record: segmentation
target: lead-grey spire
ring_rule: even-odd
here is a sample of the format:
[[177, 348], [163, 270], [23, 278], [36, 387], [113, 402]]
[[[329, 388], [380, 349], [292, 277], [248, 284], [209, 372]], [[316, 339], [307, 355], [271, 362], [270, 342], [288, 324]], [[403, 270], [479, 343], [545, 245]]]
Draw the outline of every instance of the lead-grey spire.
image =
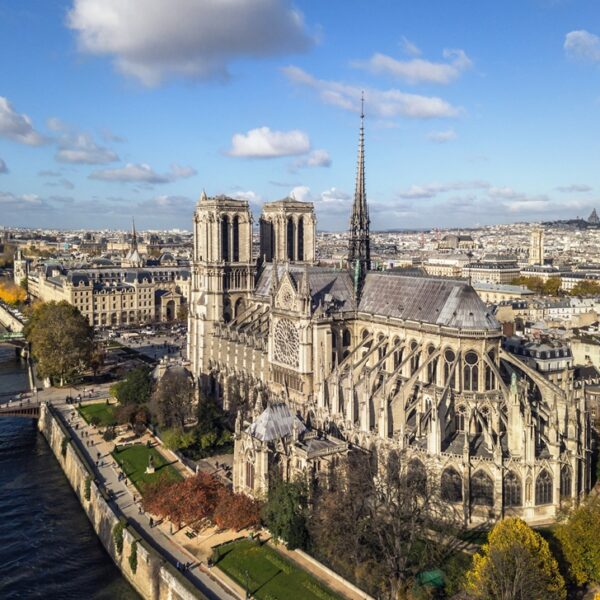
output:
[[350, 224], [350, 233], [348, 259], [348, 266], [355, 275], [355, 292], [359, 295], [367, 272], [370, 268], [370, 249], [369, 220], [365, 180], [364, 147], [364, 93], [361, 99], [361, 115], [356, 182], [352, 214]]

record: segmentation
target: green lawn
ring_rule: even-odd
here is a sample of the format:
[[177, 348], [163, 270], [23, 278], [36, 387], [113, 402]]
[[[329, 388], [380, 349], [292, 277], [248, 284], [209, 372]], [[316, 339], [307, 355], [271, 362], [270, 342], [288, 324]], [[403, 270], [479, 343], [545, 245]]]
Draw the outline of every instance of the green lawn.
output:
[[97, 417], [99, 420], [98, 425], [104, 427], [116, 424], [116, 420], [114, 414], [116, 406], [114, 405], [107, 405], [105, 401], [97, 403], [84, 405], [78, 410], [86, 422], [90, 423], [93, 417]]
[[220, 547], [216, 551], [220, 557], [216, 565], [245, 589], [246, 583], [246, 572], [248, 576], [248, 585], [252, 596], [260, 600], [339, 600], [339, 596], [314, 579], [311, 575], [297, 567], [269, 546], [248, 540], [240, 540]]
[[[155, 448], [148, 448], [141, 443], [121, 449], [120, 451], [115, 450], [112, 455], [139, 491], [143, 493], [143, 488], [145, 484], [157, 481], [160, 478], [167, 478], [173, 480], [181, 480], [182, 478], [178, 471], [165, 460]], [[153, 458], [153, 462], [155, 467], [155, 473], [151, 474], [145, 473], [149, 460], [150, 454]]]

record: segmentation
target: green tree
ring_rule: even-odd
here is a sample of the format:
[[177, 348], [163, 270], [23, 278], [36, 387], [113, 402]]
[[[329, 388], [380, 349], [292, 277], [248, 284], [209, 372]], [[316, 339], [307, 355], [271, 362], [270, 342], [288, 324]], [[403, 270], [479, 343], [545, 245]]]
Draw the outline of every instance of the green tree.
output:
[[285, 541], [290, 550], [297, 548], [306, 548], [308, 543], [307, 515], [308, 511], [308, 503], [307, 486], [301, 481], [288, 482], [278, 479], [273, 482], [269, 489], [268, 500], [262, 511], [262, 516], [268, 529], [275, 538]]
[[37, 369], [41, 377], [47, 377], [63, 384], [89, 367], [94, 345], [94, 335], [93, 330], [80, 312], [65, 301], [57, 303], [53, 302], [41, 304], [34, 310], [24, 329], [24, 333], [31, 346], [33, 356], [37, 362]]
[[571, 296], [591, 296], [600, 294], [600, 283], [593, 280], [584, 280], [579, 282], [575, 285], [571, 291]]
[[573, 511], [566, 522], [558, 526], [555, 532], [556, 537], [560, 543], [562, 554], [568, 566], [569, 575], [577, 585], [600, 583], [600, 537], [598, 533], [600, 529], [600, 499], [590, 497], [587, 501]]
[[480, 553], [474, 555], [471, 569], [467, 574], [467, 589], [474, 598], [485, 600], [564, 600], [566, 596], [565, 582], [560, 574], [557, 562], [551, 553], [547, 542], [519, 518], [505, 518], [495, 525]]
[[145, 404], [149, 400], [152, 390], [152, 378], [150, 369], [147, 367], [139, 367], [129, 372], [125, 379], [111, 386], [110, 391], [111, 395], [117, 399], [123, 405]]
[[555, 296], [559, 294], [560, 288], [561, 290], [562, 281], [560, 277], [549, 277], [543, 286], [543, 290], [544, 294]]

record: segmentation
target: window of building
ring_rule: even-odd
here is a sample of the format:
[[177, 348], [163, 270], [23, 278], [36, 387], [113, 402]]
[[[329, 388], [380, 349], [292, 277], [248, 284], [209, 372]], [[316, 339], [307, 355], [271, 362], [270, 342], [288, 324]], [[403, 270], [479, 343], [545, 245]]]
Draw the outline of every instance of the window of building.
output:
[[505, 476], [503, 482], [503, 487], [504, 505], [508, 507], [516, 507], [522, 505], [522, 487], [520, 479], [514, 472], [508, 472]]
[[475, 505], [493, 506], [494, 502], [494, 491], [493, 482], [490, 476], [483, 471], [478, 471], [471, 477], [471, 503]]
[[463, 386], [466, 391], [478, 391], [478, 355], [474, 352], [467, 352], [465, 355], [465, 360], [463, 374], [463, 380], [464, 378]]
[[463, 404], [457, 407], [455, 415], [455, 428], [457, 432], [465, 432], [465, 424], [466, 408]]
[[561, 497], [570, 497], [572, 494], [572, 473], [571, 468], [567, 465], [562, 465], [560, 473], [560, 493]]
[[441, 495], [442, 499], [451, 502], [461, 502], [463, 498], [462, 485], [462, 479], [459, 473], [454, 468], [450, 467], [442, 471], [441, 482]]
[[545, 469], [541, 471], [536, 480], [535, 489], [535, 501], [536, 505], [551, 504], [553, 499], [552, 486], [552, 478], [549, 472]]

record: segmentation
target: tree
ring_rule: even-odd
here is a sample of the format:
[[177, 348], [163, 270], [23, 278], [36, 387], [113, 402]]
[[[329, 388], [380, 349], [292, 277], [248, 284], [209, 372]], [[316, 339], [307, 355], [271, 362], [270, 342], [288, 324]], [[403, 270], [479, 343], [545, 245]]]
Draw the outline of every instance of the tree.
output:
[[139, 367], [129, 372], [125, 379], [111, 386], [110, 391], [111, 395], [117, 399], [122, 405], [133, 404], [145, 404], [149, 400], [152, 389], [152, 378], [150, 369], [147, 367]]
[[266, 525], [273, 536], [286, 542], [289, 549], [306, 548], [308, 544], [308, 533], [307, 524], [308, 502], [307, 486], [301, 481], [287, 482], [277, 478], [270, 487], [267, 503], [263, 506], [262, 515]]
[[600, 294], [600, 283], [593, 280], [582, 280], [575, 285], [571, 291], [571, 296], [594, 296]]
[[572, 512], [567, 521], [556, 528], [555, 535], [559, 542], [563, 556], [568, 566], [569, 575], [577, 585], [600, 583], [600, 538], [598, 534], [600, 527], [600, 499], [591, 497]]
[[518, 518], [506, 518], [495, 525], [480, 553], [474, 555], [471, 569], [467, 574], [467, 590], [476, 598], [483, 600], [518, 600], [522, 599], [541, 600], [564, 600], [566, 596], [565, 583], [559, 571], [557, 563], [550, 551], [548, 544], [539, 533], [532, 530], [525, 522]]
[[[385, 465], [378, 465], [374, 455], [355, 450], [349, 454], [339, 479], [333, 479], [333, 491], [322, 490], [317, 493], [310, 528], [313, 544], [328, 562], [338, 565], [355, 578], [366, 577], [371, 593], [382, 598], [394, 598], [405, 597], [414, 585], [417, 575], [424, 570], [438, 565], [457, 550], [457, 536], [462, 529], [462, 514], [449, 503], [441, 500], [436, 475], [417, 459], [402, 463], [397, 452], [390, 452]], [[345, 559], [351, 562], [344, 568]]]
[[25, 301], [27, 295], [25, 290], [9, 281], [0, 282], [0, 300], [8, 304], [12, 305], [16, 305], [21, 303]]
[[152, 396], [149, 406], [150, 411], [162, 427], [172, 427], [183, 430], [186, 421], [193, 413], [193, 408], [195, 400], [195, 392], [192, 378], [189, 372], [182, 368], [173, 368], [167, 370], [159, 381], [155, 391]]
[[562, 285], [562, 279], [559, 277], [549, 277], [543, 285], [543, 290], [544, 294], [549, 295], [556, 296], [558, 295]]
[[162, 479], [155, 483], [147, 485], [144, 489], [143, 506], [148, 512], [163, 518], [167, 518], [180, 527], [185, 523], [191, 524], [204, 518], [212, 518], [214, 512], [222, 492], [223, 485], [211, 474], [202, 471], [193, 476], [177, 482], [172, 482]]
[[94, 334], [92, 328], [78, 310], [65, 301], [57, 303], [53, 302], [45, 303], [37, 307], [33, 312], [24, 329], [24, 333], [27, 339], [31, 343], [32, 353], [37, 362], [37, 368], [40, 376], [60, 381], [61, 385], [83, 371], [89, 366], [94, 346]]
[[220, 529], [229, 529], [238, 530], [258, 527], [260, 523], [260, 516], [261, 504], [257, 501], [244, 494], [232, 493], [227, 489], [223, 487], [213, 515], [213, 521]]

